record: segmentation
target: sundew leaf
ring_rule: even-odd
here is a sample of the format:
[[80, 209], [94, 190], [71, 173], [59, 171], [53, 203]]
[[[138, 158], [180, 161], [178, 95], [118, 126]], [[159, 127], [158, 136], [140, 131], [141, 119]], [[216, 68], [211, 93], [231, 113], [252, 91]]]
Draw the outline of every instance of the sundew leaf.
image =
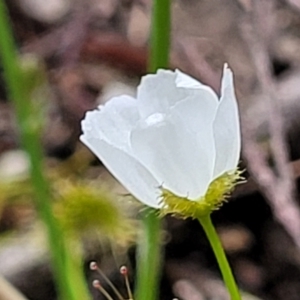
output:
[[72, 235], [74, 234], [84, 236], [98, 232], [112, 240], [122, 243], [127, 240], [128, 241], [132, 239], [135, 231], [133, 227], [132, 221], [128, 219], [122, 211], [122, 207], [118, 204], [110, 193], [102, 188], [98, 188], [82, 183], [72, 183], [67, 180], [60, 183], [60, 187], [57, 189], [59, 194], [54, 208], [58, 219], [61, 223], [64, 230]]

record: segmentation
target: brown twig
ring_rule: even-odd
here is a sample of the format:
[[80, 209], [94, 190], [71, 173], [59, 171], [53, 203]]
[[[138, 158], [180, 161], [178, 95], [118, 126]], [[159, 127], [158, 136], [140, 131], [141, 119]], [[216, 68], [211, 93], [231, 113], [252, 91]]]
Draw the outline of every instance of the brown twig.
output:
[[[218, 94], [220, 93], [221, 79], [221, 73], [220, 68], [214, 69], [211, 64], [207, 61], [206, 57], [207, 53], [211, 53], [213, 48], [217, 48], [215, 44], [214, 46], [209, 39], [205, 38], [176, 38], [174, 44], [174, 53], [172, 61], [175, 66], [180, 66], [184, 72], [185, 66], [189, 73], [193, 76], [198, 79], [203, 83], [211, 86], [214, 91]], [[200, 48], [196, 46], [201, 46], [201, 51]], [[193, 63], [197, 61], [197, 64]]]
[[0, 277], [0, 299], [3, 300], [26, 300], [28, 299], [19, 292], [7, 281], [2, 277]]
[[298, 0], [285, 0], [286, 3], [294, 9], [298, 11], [299, 13], [300, 9], [300, 1]]
[[[210, 299], [229, 300], [229, 296], [223, 282], [213, 273], [199, 264], [195, 264], [195, 262], [187, 261], [184, 262], [179, 260], [168, 260], [166, 264], [166, 274], [172, 285], [174, 293], [182, 299], [195, 300], [206, 299]], [[256, 299], [258, 300], [262, 298], [255, 297], [248, 293], [242, 292], [242, 298], [245, 300]]]
[[196, 288], [191, 282], [187, 280], [182, 279], [177, 281], [176, 281], [173, 286], [173, 289], [176, 295], [178, 295], [181, 299], [186, 300], [202, 300], [206, 299], [204, 297]]
[[[247, 120], [243, 130], [244, 138], [244, 155], [248, 163], [248, 168], [260, 187], [263, 194], [267, 197], [276, 217], [286, 229], [293, 239], [296, 244], [300, 247], [300, 211], [294, 200], [295, 190], [295, 183], [289, 163], [287, 144], [285, 138], [285, 130], [282, 113], [281, 103], [277, 95], [274, 81], [271, 71], [272, 70], [270, 58], [268, 54], [268, 45], [272, 35], [271, 28], [274, 23], [272, 19], [272, 3], [269, 1], [252, 0], [252, 8], [247, 16], [247, 20], [242, 24], [243, 35], [248, 45], [263, 96], [261, 100], [266, 101], [268, 108], [268, 120], [270, 144], [272, 159], [275, 167], [272, 169], [268, 162], [267, 154], [257, 144], [251, 122]], [[267, 32], [266, 36], [262, 35]]]

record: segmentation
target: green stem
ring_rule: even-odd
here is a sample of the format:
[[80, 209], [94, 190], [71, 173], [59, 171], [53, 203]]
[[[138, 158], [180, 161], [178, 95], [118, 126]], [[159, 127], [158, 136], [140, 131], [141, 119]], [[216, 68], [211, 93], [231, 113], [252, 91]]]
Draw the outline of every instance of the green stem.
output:
[[19, 127], [21, 141], [24, 149], [28, 154], [31, 163], [30, 174], [35, 193], [35, 198], [37, 209], [42, 220], [46, 227], [49, 245], [52, 258], [54, 275], [58, 286], [58, 291], [60, 299], [65, 300], [77, 300], [76, 291], [72, 286], [72, 281], [66, 263], [68, 256], [63, 235], [53, 214], [51, 204], [52, 199], [49, 184], [43, 173], [43, 152], [40, 143], [40, 134], [39, 125], [36, 116], [32, 116], [32, 105], [31, 92], [28, 88], [26, 76], [20, 65], [20, 60], [14, 43], [12, 31], [9, 24], [8, 12], [3, 0], [0, 0], [0, 55], [9, 97], [13, 102]]
[[137, 283], [135, 293], [135, 299], [140, 300], [152, 300], [157, 299], [158, 295], [159, 287], [160, 276], [161, 254], [161, 233], [160, 229], [161, 225], [161, 220], [158, 216], [156, 210], [149, 208], [143, 212], [143, 231], [141, 232], [140, 241], [137, 251]]
[[[158, 296], [161, 267], [161, 243], [160, 239], [161, 229], [161, 221], [154, 209], [148, 208], [143, 215], [143, 232], [137, 250], [137, 280], [135, 294], [135, 299], [140, 300], [155, 300]], [[170, 32], [170, 0], [154, 0], [153, 3], [150, 48], [148, 67], [148, 72], [156, 72], [157, 69], [162, 68], [168, 68], [169, 64]]]
[[241, 300], [241, 297], [229, 264], [227, 259], [223, 248], [217, 233], [211, 220], [210, 215], [202, 216], [198, 218], [198, 219], [202, 226], [210, 243], [217, 260], [219, 266], [224, 280], [232, 300]]
[[152, 25], [150, 45], [150, 52], [148, 66], [148, 72], [156, 72], [157, 69], [162, 68], [168, 68], [169, 64], [169, 59], [170, 37], [170, 28], [171, 30], [170, 21], [170, 0], [153, 0], [152, 19]]

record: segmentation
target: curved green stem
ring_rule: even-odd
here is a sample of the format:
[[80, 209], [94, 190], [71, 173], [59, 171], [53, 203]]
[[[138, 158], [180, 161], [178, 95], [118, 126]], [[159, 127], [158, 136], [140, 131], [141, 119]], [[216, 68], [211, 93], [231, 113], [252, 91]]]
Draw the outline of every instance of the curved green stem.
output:
[[217, 233], [211, 220], [210, 215], [202, 216], [198, 218], [198, 219], [202, 226], [204, 230], [212, 248], [215, 255], [222, 274], [223, 278], [228, 290], [232, 300], [241, 300], [241, 297], [229, 264], [225, 254], [221, 243]]
[[137, 284], [135, 292], [135, 299], [140, 300], [152, 300], [157, 299], [159, 288], [160, 275], [161, 253], [161, 233], [160, 229], [161, 225], [161, 220], [158, 216], [156, 210], [149, 208], [143, 212], [143, 230], [140, 237], [140, 243], [138, 244], [137, 255]]

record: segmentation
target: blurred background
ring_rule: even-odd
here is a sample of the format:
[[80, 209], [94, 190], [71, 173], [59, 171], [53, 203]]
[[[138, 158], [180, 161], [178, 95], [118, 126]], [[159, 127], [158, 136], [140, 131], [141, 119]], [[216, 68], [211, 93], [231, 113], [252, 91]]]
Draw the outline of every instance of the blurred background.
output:
[[[221, 210], [213, 213], [213, 220], [216, 225], [240, 287], [246, 292], [243, 299], [300, 300], [300, 213], [298, 187], [300, 170], [300, 0], [173, 0], [172, 5], [172, 40], [170, 68], [178, 68], [210, 86], [219, 94], [223, 64], [227, 62], [234, 73], [242, 124], [243, 148], [241, 167], [245, 170], [246, 183], [237, 187], [232, 197]], [[24, 65], [34, 65], [34, 108], [31, 119], [38, 120], [42, 135], [41, 142], [44, 153], [44, 170], [53, 193], [53, 206], [57, 221], [70, 240], [70, 248], [84, 257], [86, 264], [86, 278], [90, 284], [95, 275], [88, 267], [90, 260], [97, 260], [105, 274], [122, 290], [124, 286], [118, 270], [125, 263], [130, 269], [130, 281], [134, 281], [134, 246], [137, 234], [139, 206], [111, 176], [96, 157], [79, 142], [80, 123], [86, 112], [108, 101], [111, 97], [123, 94], [134, 95], [141, 76], [146, 74], [151, 12], [151, 0], [8, 0], [7, 4], [15, 39]], [[56, 298], [43, 226], [39, 220], [32, 199], [33, 193], [29, 178], [29, 164], [27, 155], [22, 151], [13, 106], [8, 97], [0, 63], [0, 274], [14, 285], [30, 300], [51, 300]], [[217, 264], [199, 223], [189, 220], [184, 221], [168, 217], [165, 221], [164, 241], [165, 247], [160, 299], [229, 299], [220, 277]], [[100, 294], [91, 289], [94, 299], [102, 299]]]

